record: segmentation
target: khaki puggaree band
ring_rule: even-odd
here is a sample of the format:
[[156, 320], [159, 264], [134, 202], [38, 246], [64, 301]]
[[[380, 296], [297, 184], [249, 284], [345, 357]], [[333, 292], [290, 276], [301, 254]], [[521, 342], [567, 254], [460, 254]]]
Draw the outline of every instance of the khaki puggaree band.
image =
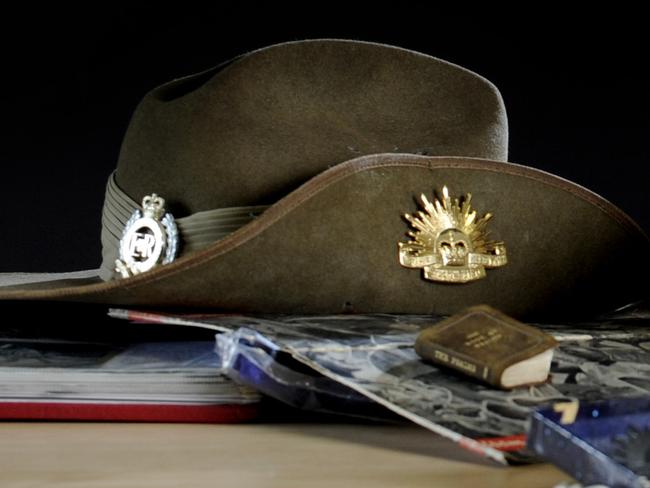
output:
[[[206, 247], [252, 221], [270, 206], [253, 206], [222, 208], [198, 212], [188, 216], [176, 219], [181, 241], [180, 255], [199, 250]], [[99, 275], [105, 281], [115, 278], [115, 262], [119, 257], [119, 243], [127, 222], [135, 210], [141, 208], [139, 204], [119, 188], [115, 179], [115, 173], [111, 173], [108, 180], [102, 218], [101, 242], [102, 246], [102, 262]]]

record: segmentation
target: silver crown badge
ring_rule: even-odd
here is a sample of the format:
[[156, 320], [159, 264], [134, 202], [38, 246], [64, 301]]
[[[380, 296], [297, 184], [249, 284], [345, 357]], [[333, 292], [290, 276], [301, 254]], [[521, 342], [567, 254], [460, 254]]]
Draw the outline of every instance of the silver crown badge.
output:
[[143, 198], [142, 203], [143, 213], [139, 210], [134, 211], [125, 226], [119, 245], [119, 258], [116, 262], [116, 271], [121, 277], [126, 278], [148, 271], [161, 264], [167, 264], [173, 261], [177, 255], [179, 242], [177, 226], [172, 215], [165, 212], [165, 200], [161, 197], [154, 193]]

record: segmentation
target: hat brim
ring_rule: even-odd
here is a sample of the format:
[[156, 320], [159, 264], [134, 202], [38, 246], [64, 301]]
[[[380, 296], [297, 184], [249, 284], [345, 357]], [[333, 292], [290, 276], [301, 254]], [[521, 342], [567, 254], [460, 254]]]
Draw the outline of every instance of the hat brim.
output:
[[[640, 299], [640, 281], [648, 272], [647, 260], [640, 259], [650, 251], [650, 240], [626, 214], [599, 196], [571, 182], [539, 170], [510, 163], [458, 157], [430, 157], [400, 154], [382, 154], [361, 157], [335, 166], [313, 178], [275, 204], [256, 220], [202, 251], [182, 257], [172, 263], [128, 279], [100, 282], [91, 271], [81, 275], [54, 275], [44, 281], [25, 283], [30, 275], [23, 275], [23, 283], [0, 288], [0, 300], [57, 300], [126, 306], [205, 307], [248, 313], [329, 313], [346, 312], [427, 313], [448, 314], [474, 304], [488, 304], [518, 317], [540, 317], [594, 314]], [[421, 270], [401, 267], [398, 257], [398, 242], [404, 242], [409, 228], [403, 214], [417, 212], [419, 194], [430, 196], [445, 185], [456, 198], [471, 192], [473, 205], [479, 215], [494, 214], [489, 224], [491, 237], [504, 242], [508, 253], [508, 265], [488, 271], [485, 279], [463, 284], [437, 283], [423, 279]]]

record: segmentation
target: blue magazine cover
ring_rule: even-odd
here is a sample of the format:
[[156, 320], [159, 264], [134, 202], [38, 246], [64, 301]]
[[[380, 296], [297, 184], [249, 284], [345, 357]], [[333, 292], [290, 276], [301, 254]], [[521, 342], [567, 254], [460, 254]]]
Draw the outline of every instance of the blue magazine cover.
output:
[[611, 488], [650, 488], [650, 395], [636, 398], [622, 398], [589, 403], [576, 401], [560, 403], [533, 412], [528, 437], [528, 447], [545, 459], [555, 464], [584, 485], [604, 485]]

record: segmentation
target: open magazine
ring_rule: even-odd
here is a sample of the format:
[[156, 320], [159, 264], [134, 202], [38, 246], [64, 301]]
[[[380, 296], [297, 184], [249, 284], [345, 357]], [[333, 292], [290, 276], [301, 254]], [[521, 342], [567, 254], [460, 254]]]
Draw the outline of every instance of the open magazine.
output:
[[650, 393], [650, 329], [645, 315], [630, 315], [598, 323], [567, 325], [537, 325], [556, 336], [560, 344], [554, 355], [550, 381], [544, 384], [506, 391], [496, 389], [422, 361], [415, 353], [413, 345], [419, 332], [437, 321], [438, 317], [398, 315], [273, 316], [203, 315], [172, 315], [120, 310], [112, 310], [111, 315], [134, 320], [204, 327], [218, 331], [217, 346], [224, 370], [234, 379], [296, 406], [370, 416], [388, 416], [377, 409], [378, 405], [450, 439], [464, 447], [500, 463], [527, 461], [531, 458], [525, 447], [525, 432], [530, 412], [535, 408], [566, 400], [592, 401], [615, 396], [622, 397]]

